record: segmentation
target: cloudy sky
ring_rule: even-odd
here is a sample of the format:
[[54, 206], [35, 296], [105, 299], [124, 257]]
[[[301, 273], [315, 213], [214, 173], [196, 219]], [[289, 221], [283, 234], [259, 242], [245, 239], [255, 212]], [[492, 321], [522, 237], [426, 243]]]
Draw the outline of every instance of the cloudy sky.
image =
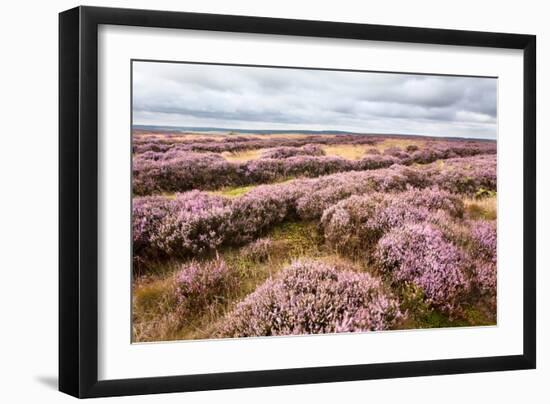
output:
[[338, 130], [365, 133], [383, 133], [470, 137], [495, 139], [497, 131], [496, 93], [498, 80], [490, 78], [478, 78], [334, 71], [230, 66], [175, 63], [133, 62], [133, 124], [140, 125], [217, 127], [239, 129]]

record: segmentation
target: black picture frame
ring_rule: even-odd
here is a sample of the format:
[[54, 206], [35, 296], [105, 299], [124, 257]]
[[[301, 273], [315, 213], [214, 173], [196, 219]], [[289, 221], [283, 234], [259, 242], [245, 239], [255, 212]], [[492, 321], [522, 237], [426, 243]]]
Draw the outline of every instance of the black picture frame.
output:
[[[528, 35], [360, 24], [176, 12], [88, 7], [78, 7], [59, 14], [59, 346], [59, 390], [80, 398], [220, 389], [315, 383], [525, 369], [534, 369], [536, 365], [536, 200], [536, 36]], [[523, 110], [524, 173], [523, 294], [523, 351], [521, 355], [324, 367], [271, 370], [98, 381], [98, 143], [98, 28], [100, 24], [235, 32], [432, 44], [518, 49], [523, 50], [524, 69]]]

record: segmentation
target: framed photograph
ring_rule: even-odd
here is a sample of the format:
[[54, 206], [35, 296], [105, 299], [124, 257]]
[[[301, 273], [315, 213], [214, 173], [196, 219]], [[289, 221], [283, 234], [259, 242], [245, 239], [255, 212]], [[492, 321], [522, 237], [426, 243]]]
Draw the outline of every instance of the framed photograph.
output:
[[536, 38], [527, 35], [173, 12], [80, 7], [60, 13], [59, 89], [60, 183], [60, 258], [59, 389], [78, 398], [480, 372], [536, 368], [535, 212]]

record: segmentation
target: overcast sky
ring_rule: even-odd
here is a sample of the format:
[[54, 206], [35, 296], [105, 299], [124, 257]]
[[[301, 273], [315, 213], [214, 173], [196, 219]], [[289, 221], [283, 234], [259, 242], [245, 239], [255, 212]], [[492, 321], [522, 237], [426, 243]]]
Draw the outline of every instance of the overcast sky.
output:
[[133, 62], [133, 124], [140, 125], [222, 127], [238, 129], [338, 130], [365, 133], [383, 133], [470, 137], [495, 139], [497, 131], [496, 100], [497, 79], [376, 73], [228, 66], [175, 63]]

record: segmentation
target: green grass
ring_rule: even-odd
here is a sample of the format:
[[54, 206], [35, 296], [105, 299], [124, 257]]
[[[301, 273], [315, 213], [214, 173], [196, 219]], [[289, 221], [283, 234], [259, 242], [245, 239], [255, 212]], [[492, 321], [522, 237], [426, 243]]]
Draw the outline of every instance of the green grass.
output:
[[245, 194], [256, 187], [257, 186], [251, 186], [231, 187], [225, 188], [215, 191], [211, 191], [212, 194], [226, 197], [233, 198], [241, 196]]
[[[253, 189], [260, 185], [250, 185], [246, 186], [226, 187], [218, 190], [212, 191], [207, 191], [214, 195], [218, 195], [230, 198], [235, 198], [244, 195]], [[276, 184], [281, 184], [289, 182], [295, 179], [295, 177], [288, 177], [286, 178], [282, 178], [272, 183]]]

